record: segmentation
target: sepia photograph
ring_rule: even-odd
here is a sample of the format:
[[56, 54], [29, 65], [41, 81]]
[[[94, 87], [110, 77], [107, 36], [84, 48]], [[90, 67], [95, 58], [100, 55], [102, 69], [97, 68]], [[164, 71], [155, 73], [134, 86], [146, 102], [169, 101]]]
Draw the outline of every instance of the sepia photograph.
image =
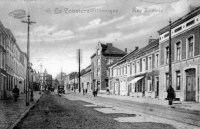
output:
[[200, 129], [200, 0], [0, 0], [0, 129]]

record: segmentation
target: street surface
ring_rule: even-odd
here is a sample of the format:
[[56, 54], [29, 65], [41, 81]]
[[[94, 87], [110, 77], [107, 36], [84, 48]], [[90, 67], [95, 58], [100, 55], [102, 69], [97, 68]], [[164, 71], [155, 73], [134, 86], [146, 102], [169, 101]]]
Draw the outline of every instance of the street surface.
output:
[[39, 92], [33, 92], [34, 94], [34, 102], [30, 102], [29, 105], [30, 106], [26, 106], [25, 94], [21, 94], [17, 101], [18, 102], [13, 102], [13, 99], [7, 100], [1, 100], [0, 105], [0, 129], [6, 129], [12, 125], [17, 119], [19, 119], [22, 114], [30, 107], [39, 99], [41, 95], [40, 96]]
[[[91, 96], [79, 94], [69, 93], [60, 97], [53, 93], [49, 94], [45, 94], [36, 105], [28, 114], [23, 121], [19, 123], [17, 129], [162, 129], [196, 129], [200, 128], [194, 125], [199, 124], [199, 115], [191, 112], [189, 113], [181, 111], [172, 110], [161, 108], [160, 110], [156, 111], [159, 107], [155, 108], [135, 103], [126, 101], [122, 101], [114, 99], [98, 97], [95, 98]], [[180, 117], [191, 121], [195, 121], [193, 125], [187, 122], [182, 121], [177, 119]], [[178, 117], [177, 118], [171, 119], [166, 117], [173, 114]], [[159, 116], [159, 114], [163, 114], [163, 116]], [[151, 108], [151, 110], [148, 109]]]

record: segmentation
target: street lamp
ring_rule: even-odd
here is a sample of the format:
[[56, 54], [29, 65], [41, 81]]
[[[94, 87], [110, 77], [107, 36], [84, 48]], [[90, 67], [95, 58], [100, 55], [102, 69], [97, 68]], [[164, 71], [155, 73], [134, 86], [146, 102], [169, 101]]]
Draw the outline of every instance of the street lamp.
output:
[[33, 76], [34, 72], [32, 68], [30, 72], [31, 72], [31, 78], [32, 76], [31, 83], [31, 96], [30, 101], [33, 102], [34, 101], [33, 96]]

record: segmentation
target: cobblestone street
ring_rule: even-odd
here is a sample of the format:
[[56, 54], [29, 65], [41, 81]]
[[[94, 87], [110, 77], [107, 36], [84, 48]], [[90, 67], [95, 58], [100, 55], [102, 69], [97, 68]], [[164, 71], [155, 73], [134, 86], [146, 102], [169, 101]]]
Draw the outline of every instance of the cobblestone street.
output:
[[[27, 116], [15, 129], [54, 129], [58, 128], [65, 129], [139, 129], [137, 128], [144, 129], [159, 129], [163, 128], [168, 129], [176, 129], [172, 125], [161, 122], [156, 121], [154, 122], [155, 117], [149, 117], [144, 118], [144, 116], [133, 112], [129, 112], [118, 109], [111, 106], [99, 105], [82, 101], [74, 97], [69, 94], [69, 98], [67, 99], [60, 97], [55, 94], [49, 94], [43, 96], [33, 109], [29, 112]], [[138, 121], [136, 122], [130, 121], [137, 117]], [[129, 122], [125, 122], [124, 119], [129, 119]], [[149, 119], [153, 119], [150, 122]]]

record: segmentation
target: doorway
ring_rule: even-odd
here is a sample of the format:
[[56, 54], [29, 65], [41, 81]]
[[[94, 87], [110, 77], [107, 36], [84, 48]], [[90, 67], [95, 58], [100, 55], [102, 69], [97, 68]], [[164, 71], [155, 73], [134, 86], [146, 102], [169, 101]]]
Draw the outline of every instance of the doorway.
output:
[[186, 101], [195, 101], [195, 95], [196, 81], [196, 73], [195, 75], [196, 71], [193, 67], [192, 69], [187, 69], [186, 72]]
[[156, 96], [158, 99], [159, 95], [159, 77], [156, 77], [156, 83], [155, 81], [156, 87]]

